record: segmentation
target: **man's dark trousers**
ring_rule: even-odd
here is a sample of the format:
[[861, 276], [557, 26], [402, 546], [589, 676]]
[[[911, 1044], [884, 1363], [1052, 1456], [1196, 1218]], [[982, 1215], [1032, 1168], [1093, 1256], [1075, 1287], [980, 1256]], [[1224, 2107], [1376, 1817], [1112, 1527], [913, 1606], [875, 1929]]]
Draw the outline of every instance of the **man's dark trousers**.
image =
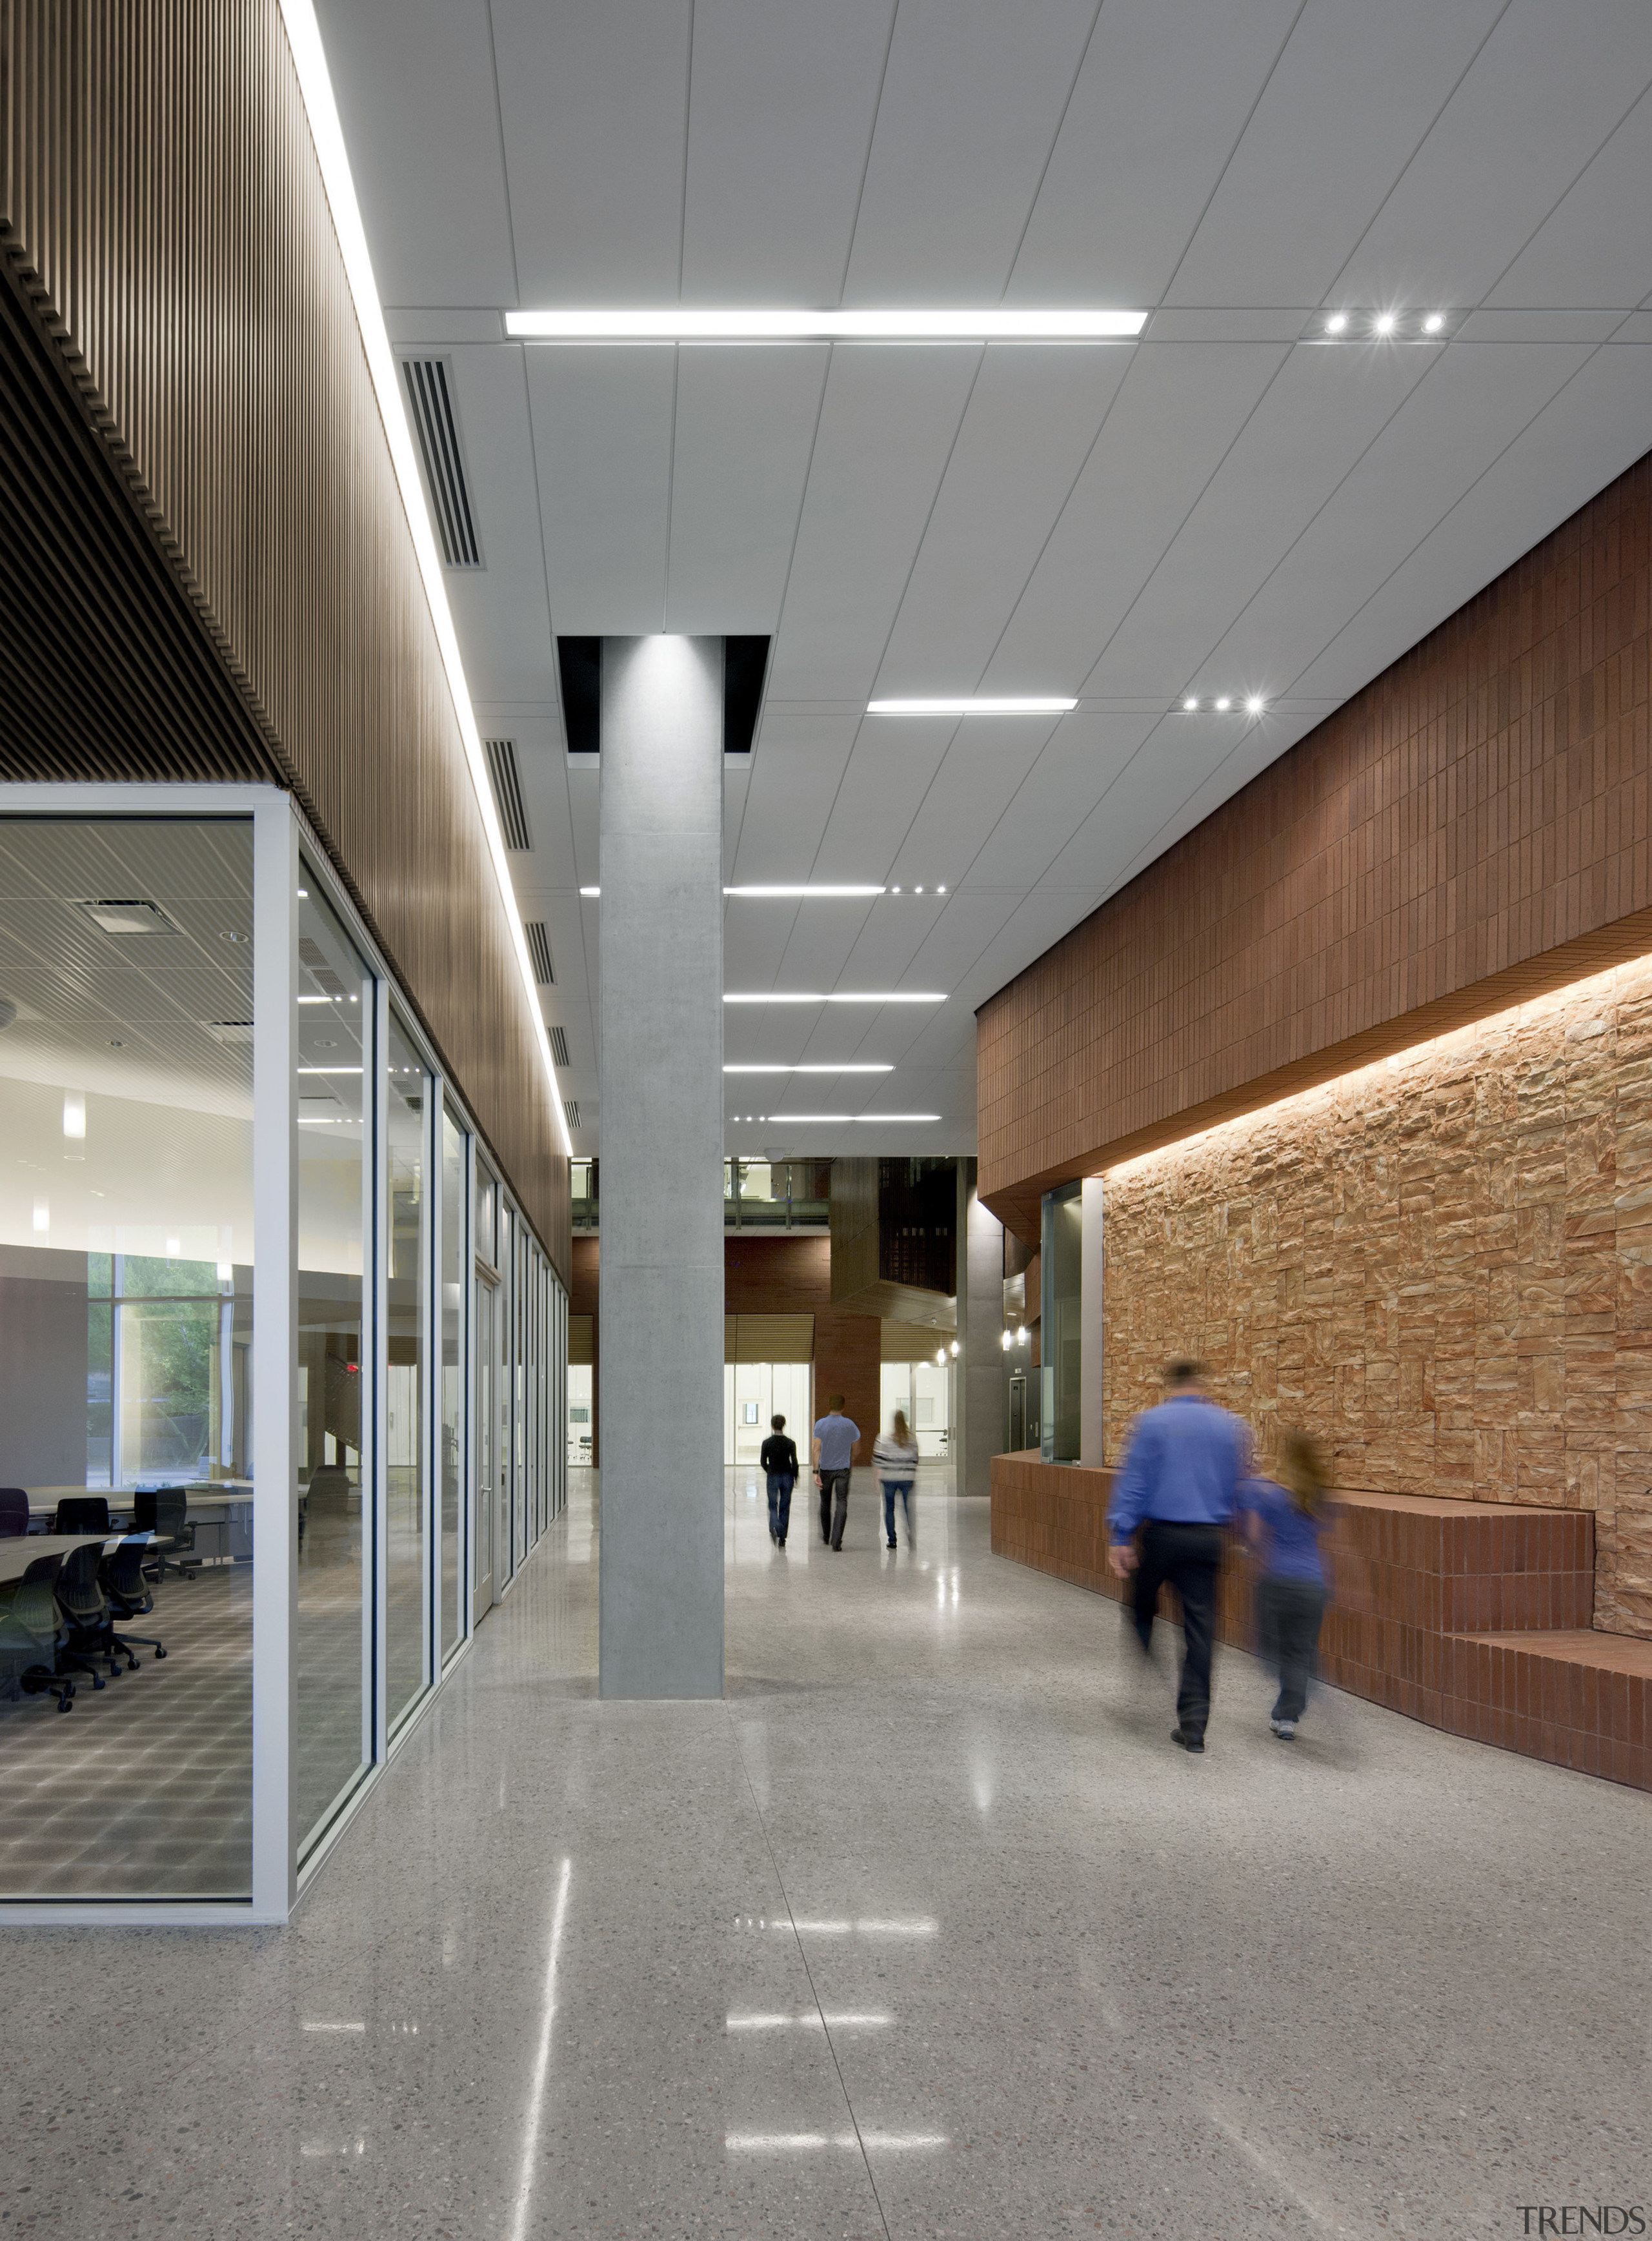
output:
[[1184, 1648], [1177, 1706], [1180, 1732], [1189, 1740], [1202, 1740], [1209, 1714], [1214, 1607], [1225, 1536], [1219, 1526], [1148, 1520], [1140, 1529], [1138, 1564], [1132, 1576], [1132, 1616], [1144, 1652], [1150, 1649], [1153, 1623], [1160, 1588], [1167, 1582], [1176, 1591], [1183, 1609]]
[[840, 1548], [845, 1529], [851, 1473], [847, 1468], [839, 1470], [823, 1469], [819, 1475], [819, 1512], [823, 1541]]

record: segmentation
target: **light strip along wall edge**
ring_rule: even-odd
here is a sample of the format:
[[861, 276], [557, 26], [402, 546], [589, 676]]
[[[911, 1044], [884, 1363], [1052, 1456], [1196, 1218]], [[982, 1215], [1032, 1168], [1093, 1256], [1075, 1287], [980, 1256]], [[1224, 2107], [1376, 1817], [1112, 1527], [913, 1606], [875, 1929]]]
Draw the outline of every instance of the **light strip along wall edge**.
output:
[[459, 729], [547, 1079], [565, 1155], [572, 1160], [573, 1149], [486, 767], [376, 284], [313, 0], [279, 0], [280, 10], [370, 371]]

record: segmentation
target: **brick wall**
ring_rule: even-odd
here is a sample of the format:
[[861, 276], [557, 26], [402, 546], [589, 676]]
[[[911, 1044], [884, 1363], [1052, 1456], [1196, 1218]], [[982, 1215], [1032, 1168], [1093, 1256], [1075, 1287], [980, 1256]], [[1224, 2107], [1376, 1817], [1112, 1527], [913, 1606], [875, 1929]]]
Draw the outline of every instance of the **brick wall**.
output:
[[1652, 958], [1622, 967], [1108, 1173], [1104, 1250], [1106, 1454], [1116, 1461], [1130, 1416], [1157, 1395], [1157, 1371], [1169, 1354], [1203, 1357], [1218, 1395], [1252, 1421], [1267, 1455], [1281, 1422], [1303, 1424], [1330, 1447], [1339, 1486], [1594, 1511], [1596, 1627], [1652, 1638]]
[[1039, 1192], [1588, 972], [1652, 949], [1652, 838], [1649, 799], [1652, 652], [1652, 458], [1627, 472], [980, 1008], [978, 1053], [980, 1195], [1004, 1221], [1034, 1238]]

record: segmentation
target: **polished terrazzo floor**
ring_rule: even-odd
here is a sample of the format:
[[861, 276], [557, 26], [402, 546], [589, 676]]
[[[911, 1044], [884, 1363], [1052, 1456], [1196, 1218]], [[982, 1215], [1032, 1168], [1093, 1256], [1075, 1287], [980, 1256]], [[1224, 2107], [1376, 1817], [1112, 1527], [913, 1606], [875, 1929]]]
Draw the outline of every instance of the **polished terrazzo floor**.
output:
[[323, 2236], [524, 2241], [536, 2236], [876, 2238], [1520, 2234], [1523, 2206], [1648, 2203], [1647, 1798], [1448, 1737], [1347, 1699], [1321, 1702], [1291, 1748], [1268, 1737], [1261, 1676], [1237, 1656], [1221, 1664], [1207, 1757], [1190, 1763], [1168, 1745], [1168, 1690], [1125, 1659], [1114, 1606], [991, 1557], [984, 1508], [925, 1491], [916, 1550], [888, 1555], [858, 1480], [845, 1553], [822, 1550], [803, 1508], [779, 1555], [742, 1473], [729, 1488], [729, 1696], [722, 1705], [602, 1705], [594, 1696], [595, 1602], [589, 1489], [579, 1489], [285, 1932], [10, 1932], [0, 1937], [6, 2154], [0, 2157], [0, 2236]]

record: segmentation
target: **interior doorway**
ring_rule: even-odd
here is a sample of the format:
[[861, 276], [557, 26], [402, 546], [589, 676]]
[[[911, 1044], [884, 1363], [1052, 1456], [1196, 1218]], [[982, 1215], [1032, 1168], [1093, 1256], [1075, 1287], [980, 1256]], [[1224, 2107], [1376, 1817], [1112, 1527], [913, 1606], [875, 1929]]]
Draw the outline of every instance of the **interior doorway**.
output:
[[786, 1435], [796, 1442], [800, 1462], [806, 1467], [811, 1411], [812, 1363], [728, 1363], [725, 1365], [725, 1466], [757, 1468], [763, 1442], [769, 1436], [771, 1418], [778, 1412], [786, 1417]]

